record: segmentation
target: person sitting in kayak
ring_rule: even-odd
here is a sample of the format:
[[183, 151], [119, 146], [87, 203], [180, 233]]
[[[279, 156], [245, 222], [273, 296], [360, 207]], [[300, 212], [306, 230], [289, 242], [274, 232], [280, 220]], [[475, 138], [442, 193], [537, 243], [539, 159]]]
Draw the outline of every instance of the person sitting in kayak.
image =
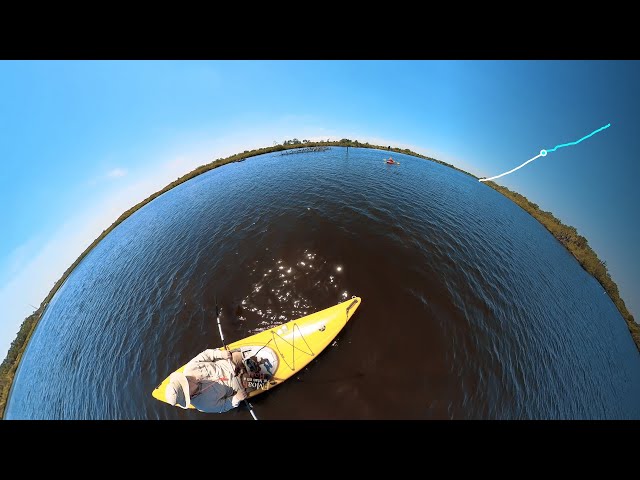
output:
[[168, 404], [186, 409], [191, 405], [201, 412], [210, 413], [222, 413], [238, 406], [247, 395], [242, 384], [242, 371], [244, 366], [241, 353], [215, 349], [207, 349], [192, 359], [185, 367], [183, 372], [175, 372], [170, 376], [170, 380], [165, 390], [165, 397]]

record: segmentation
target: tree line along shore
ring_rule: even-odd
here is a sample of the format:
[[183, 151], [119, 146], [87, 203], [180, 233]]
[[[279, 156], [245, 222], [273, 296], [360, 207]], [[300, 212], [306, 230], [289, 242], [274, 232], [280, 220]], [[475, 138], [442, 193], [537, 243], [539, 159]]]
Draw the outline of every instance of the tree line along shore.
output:
[[[445, 162], [406, 149], [361, 143], [356, 140], [344, 139], [337, 141], [323, 141], [315, 142], [304, 140], [292, 139], [273, 146], [243, 152], [224, 158], [220, 158], [199, 167], [177, 179], [120, 215], [113, 224], [106, 229], [92, 242], [63, 274], [36, 310], [24, 320], [10, 347], [6, 357], [0, 366], [0, 419], [4, 418], [4, 412], [14, 377], [22, 356], [31, 337], [48, 304], [73, 270], [100, 241], [122, 222], [136, 211], [156, 198], [180, 184], [210, 170], [232, 162], [238, 162], [251, 157], [268, 153], [304, 148], [308, 151], [323, 151], [315, 147], [356, 147], [376, 149], [405, 154], [432, 161], [447, 166], [474, 178], [479, 178], [474, 175]], [[619, 294], [618, 288], [607, 270], [606, 262], [601, 261], [588, 244], [586, 238], [578, 234], [576, 228], [565, 225], [551, 213], [543, 210], [523, 196], [488, 180], [486, 184], [514, 202], [537, 220], [567, 248], [587, 272], [591, 274], [603, 287], [619, 311], [627, 325], [633, 340], [640, 351], [640, 326], [636, 323]]]

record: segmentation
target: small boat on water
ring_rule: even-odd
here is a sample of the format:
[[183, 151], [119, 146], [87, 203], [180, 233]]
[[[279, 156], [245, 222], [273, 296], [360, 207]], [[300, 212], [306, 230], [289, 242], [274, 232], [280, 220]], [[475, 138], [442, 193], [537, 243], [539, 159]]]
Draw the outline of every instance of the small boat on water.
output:
[[386, 164], [395, 165], [399, 165], [399, 162], [395, 161], [390, 157], [389, 158], [384, 160]]

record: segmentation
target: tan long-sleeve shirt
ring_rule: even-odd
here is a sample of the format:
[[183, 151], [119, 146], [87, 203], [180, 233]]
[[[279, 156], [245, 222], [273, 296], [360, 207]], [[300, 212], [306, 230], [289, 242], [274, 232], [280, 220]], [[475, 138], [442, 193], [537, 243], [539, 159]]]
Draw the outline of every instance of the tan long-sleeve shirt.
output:
[[191, 396], [191, 404], [198, 410], [209, 413], [222, 413], [238, 406], [238, 402], [234, 402], [232, 398], [240, 387], [239, 383], [240, 379], [234, 376], [235, 366], [231, 360], [221, 358], [225, 351], [217, 349], [207, 349], [191, 360], [184, 369], [184, 374], [188, 377], [189, 381], [197, 383], [197, 389]]

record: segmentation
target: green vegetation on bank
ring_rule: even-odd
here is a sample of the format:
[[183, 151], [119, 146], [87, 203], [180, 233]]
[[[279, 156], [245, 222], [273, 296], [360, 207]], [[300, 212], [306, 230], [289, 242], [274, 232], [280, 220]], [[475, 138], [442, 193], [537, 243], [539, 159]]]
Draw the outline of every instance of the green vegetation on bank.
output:
[[599, 259], [597, 255], [588, 244], [587, 238], [579, 235], [575, 227], [565, 225], [550, 212], [541, 210], [537, 204], [531, 202], [524, 196], [497, 184], [491, 181], [484, 182], [514, 202], [537, 220], [559, 241], [573, 254], [582, 267], [598, 281], [607, 293], [621, 314], [625, 321], [636, 345], [640, 351], [640, 326], [635, 322], [634, 318], [627, 309], [625, 304], [619, 293], [617, 285], [612, 279], [609, 273], [605, 262]]
[[[475, 178], [476, 176], [445, 162], [409, 150], [395, 147], [374, 145], [344, 138], [339, 141], [311, 141], [294, 139], [269, 147], [245, 151], [223, 159], [217, 159], [182, 176], [123, 213], [115, 222], [101, 233], [72, 264], [55, 284], [38, 309], [24, 320], [15, 339], [12, 343], [5, 359], [0, 366], [0, 419], [4, 418], [4, 411], [14, 376], [27, 345], [46, 307], [73, 270], [100, 241], [128, 217], [148, 203], [180, 184], [210, 170], [229, 163], [238, 162], [251, 157], [268, 153], [305, 147], [324, 146], [357, 147], [383, 150], [415, 156], [441, 164]], [[600, 262], [583, 237], [579, 236], [575, 228], [565, 226], [549, 212], [542, 211], [524, 197], [492, 182], [486, 183], [519, 205], [540, 222], [569, 249], [588, 272], [592, 274], [603, 286], [625, 319], [634, 340], [640, 350], [640, 328], [635, 322], [618, 293], [618, 288], [609, 275], [604, 262]]]

